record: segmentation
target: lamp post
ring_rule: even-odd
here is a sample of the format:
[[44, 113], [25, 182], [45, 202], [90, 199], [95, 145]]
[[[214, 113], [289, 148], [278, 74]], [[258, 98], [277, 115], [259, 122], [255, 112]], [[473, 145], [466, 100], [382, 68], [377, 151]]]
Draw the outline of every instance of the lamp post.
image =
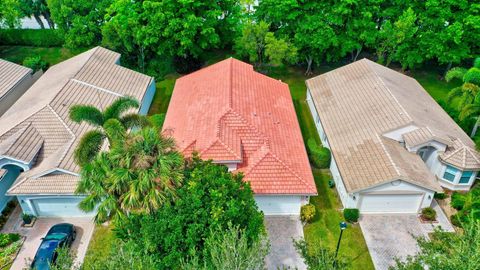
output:
[[334, 261], [333, 265], [335, 269], [336, 264], [336, 260], [338, 253], [342, 236], [343, 232], [347, 227], [347, 223], [345, 222], [340, 222], [340, 231], [341, 229], [340, 233], [336, 249]]

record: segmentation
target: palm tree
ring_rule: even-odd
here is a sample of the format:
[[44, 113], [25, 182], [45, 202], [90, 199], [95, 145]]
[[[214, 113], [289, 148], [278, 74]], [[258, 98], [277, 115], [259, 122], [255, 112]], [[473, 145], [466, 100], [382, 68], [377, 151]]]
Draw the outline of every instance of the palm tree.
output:
[[457, 98], [459, 101], [458, 108], [460, 112], [460, 120], [462, 120], [473, 117], [477, 119], [470, 137], [474, 137], [479, 124], [478, 116], [480, 115], [480, 58], [476, 58], [473, 67], [467, 70], [468, 69], [457, 67], [452, 69], [447, 72], [445, 78], [448, 82], [455, 78], [463, 81], [462, 85], [451, 90], [448, 95], [448, 101], [450, 102]]
[[93, 160], [82, 168], [80, 181], [77, 187], [76, 193], [89, 195], [79, 204], [80, 208], [86, 212], [97, 211], [95, 220], [100, 223], [115, 217], [120, 218], [133, 213], [151, 213], [166, 203], [170, 203], [176, 195], [175, 191], [183, 183], [183, 169], [184, 163], [182, 155], [176, 150], [174, 140], [162, 136], [155, 127], [148, 127], [134, 131], [129, 134], [120, 132], [116, 135], [123, 136], [123, 143], [113, 145], [108, 152], [102, 152]]
[[[120, 126], [126, 129], [146, 125], [146, 118], [135, 113], [126, 113], [130, 110], [139, 108], [139, 102], [135, 99], [131, 97], [120, 97], [102, 111], [91, 105], [75, 105], [70, 108], [70, 116], [71, 120], [77, 123], [85, 122], [92, 125], [96, 128], [85, 133], [76, 148], [74, 155], [75, 160], [80, 166], [84, 166], [92, 160], [99, 152], [106, 138], [111, 146], [114, 142], [113, 137]], [[115, 118], [118, 121], [108, 121]]]

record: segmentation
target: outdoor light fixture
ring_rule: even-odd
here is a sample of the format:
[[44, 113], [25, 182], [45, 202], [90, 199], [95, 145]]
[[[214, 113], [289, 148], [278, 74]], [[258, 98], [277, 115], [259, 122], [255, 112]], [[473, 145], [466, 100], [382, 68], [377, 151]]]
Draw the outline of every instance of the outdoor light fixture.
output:
[[431, 195], [428, 195], [428, 199], [430, 200], [431, 199]]
[[354, 194], [353, 196], [353, 200], [356, 200], [356, 196]]
[[336, 250], [335, 255], [335, 257], [333, 265], [335, 268], [336, 264], [336, 260], [338, 253], [343, 232], [347, 227], [347, 223], [343, 221], [342, 222], [341, 221], [339, 225], [340, 227], [340, 235], [338, 241]]

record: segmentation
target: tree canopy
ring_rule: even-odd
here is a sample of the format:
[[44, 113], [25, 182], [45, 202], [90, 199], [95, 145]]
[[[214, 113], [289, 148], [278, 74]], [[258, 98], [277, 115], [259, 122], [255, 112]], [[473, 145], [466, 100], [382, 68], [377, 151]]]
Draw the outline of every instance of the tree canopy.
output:
[[202, 261], [205, 255], [201, 253], [204, 249], [206, 240], [211, 234], [212, 229], [226, 231], [231, 225], [243, 231], [249, 245], [258, 240], [264, 232], [263, 215], [259, 212], [253, 197], [253, 193], [248, 183], [243, 181], [241, 174], [233, 174], [228, 171], [227, 167], [214, 164], [210, 161], [203, 161], [195, 157], [187, 163], [184, 172], [184, 185], [177, 189], [177, 196], [170, 204], [166, 204], [150, 215], [131, 215], [127, 218], [119, 221], [116, 231], [118, 237], [124, 241], [133, 241], [140, 252], [154, 257], [158, 265], [157, 269], [170, 269], [189, 257], [199, 256]]

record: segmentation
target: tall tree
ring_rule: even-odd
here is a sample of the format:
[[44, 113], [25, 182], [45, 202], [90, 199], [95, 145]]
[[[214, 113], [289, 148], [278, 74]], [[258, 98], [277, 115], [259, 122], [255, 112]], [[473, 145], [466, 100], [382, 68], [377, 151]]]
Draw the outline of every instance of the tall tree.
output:
[[116, 235], [124, 241], [133, 241], [142, 254], [154, 257], [159, 265], [154, 269], [176, 269], [182, 261], [191, 256], [199, 255], [201, 263], [204, 258], [205, 242], [210, 235], [212, 229], [226, 231], [231, 225], [239, 228], [250, 246], [264, 234], [263, 215], [258, 210], [249, 183], [243, 181], [241, 174], [231, 174], [225, 166], [214, 164], [210, 161], [203, 161], [195, 156], [192, 160], [188, 160], [184, 172], [184, 184], [177, 191], [177, 196], [171, 204], [166, 204], [153, 214], [147, 215], [132, 215], [116, 226]]
[[99, 44], [101, 40], [101, 26], [103, 25], [106, 12], [106, 8], [110, 5], [111, 1], [107, 0], [90, 1], [88, 0], [47, 0], [47, 3], [50, 10], [52, 19], [57, 26], [65, 33], [65, 45], [70, 48], [85, 47]]
[[19, 26], [20, 26], [20, 20], [23, 15], [21, 4], [19, 0], [4, 0], [0, 1], [0, 28], [6, 27], [9, 28], [15, 28]]
[[[139, 108], [138, 101], [130, 97], [120, 97], [102, 111], [95, 107], [90, 105], [75, 105], [70, 108], [70, 116], [71, 120], [77, 123], [86, 122], [96, 128], [84, 134], [75, 150], [74, 156], [75, 160], [80, 166], [84, 166], [92, 160], [98, 154], [106, 139], [108, 139], [111, 145], [115, 142], [114, 138], [120, 134], [121, 130], [143, 125], [145, 121], [142, 117], [134, 113], [126, 113], [130, 110]], [[110, 120], [117, 120], [115, 121], [108, 121]]]
[[[86, 198], [78, 206], [86, 212], [97, 211], [95, 220], [100, 223], [113, 218], [121, 219], [131, 214], [152, 213], [171, 201], [176, 195], [176, 189], [182, 185], [183, 158], [181, 154], [175, 150], [175, 144], [173, 138], [166, 138], [161, 135], [158, 129], [151, 127], [147, 127], [128, 134], [120, 132], [116, 139], [119, 143], [113, 143], [108, 152], [102, 152], [92, 161], [84, 166], [81, 171], [81, 178], [76, 190], [77, 194], [86, 194]], [[113, 121], [119, 120], [111, 119], [106, 122]]]
[[273, 32], [269, 32], [269, 24], [263, 21], [257, 23], [250, 21], [243, 25], [242, 34], [237, 40], [235, 46], [236, 51], [240, 56], [248, 57], [250, 61], [255, 63], [258, 67], [262, 68], [266, 62], [271, 65], [277, 66], [286, 63], [294, 63], [297, 55], [297, 49], [288, 41], [282, 38], [276, 38]]
[[479, 123], [478, 117], [480, 116], [480, 58], [476, 58], [472, 67], [468, 70], [464, 68], [458, 67], [452, 69], [448, 71], [445, 77], [446, 81], [451, 81], [453, 79], [458, 79], [462, 81], [462, 85], [451, 90], [448, 95], [448, 101], [450, 102], [455, 99], [459, 99], [458, 108], [460, 112], [460, 120], [464, 120], [472, 117], [477, 119], [476, 123], [470, 137], [475, 136]]
[[43, 16], [46, 21], [47, 21], [49, 28], [53, 29], [55, 28], [54, 24], [51, 19], [49, 8], [48, 8], [46, 0], [20, 0], [22, 9], [24, 16], [31, 17], [33, 16], [42, 29], [46, 28], [42, 20], [41, 16]]

